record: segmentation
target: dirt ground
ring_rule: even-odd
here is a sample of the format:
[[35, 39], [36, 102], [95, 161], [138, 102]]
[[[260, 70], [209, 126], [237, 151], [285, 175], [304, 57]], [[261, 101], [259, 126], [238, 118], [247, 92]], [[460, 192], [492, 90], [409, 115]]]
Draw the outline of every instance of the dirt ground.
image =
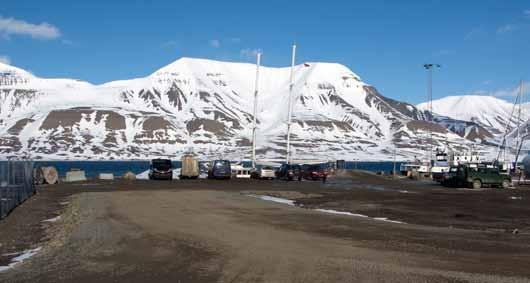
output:
[[[389, 179], [362, 172], [343, 172], [325, 183], [245, 180], [217, 181], [212, 180], [108, 182], [94, 182], [56, 185], [39, 188], [39, 193], [24, 203], [0, 223], [0, 266], [9, 263], [18, 251], [42, 247], [36, 255], [11, 269], [0, 273], [0, 282], [325, 282], [530, 282], [530, 189], [503, 189], [472, 190], [444, 188], [429, 182]], [[261, 200], [260, 194], [295, 200], [296, 206]], [[367, 216], [337, 215], [315, 210], [334, 210]], [[59, 216], [57, 222], [41, 222]], [[382, 218], [403, 223], [383, 222]]]

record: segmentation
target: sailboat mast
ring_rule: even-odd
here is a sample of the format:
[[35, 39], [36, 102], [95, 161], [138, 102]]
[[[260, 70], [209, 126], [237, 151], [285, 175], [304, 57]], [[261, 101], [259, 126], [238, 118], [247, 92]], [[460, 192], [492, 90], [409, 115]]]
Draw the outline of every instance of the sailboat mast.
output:
[[291, 127], [292, 105], [292, 95], [294, 84], [294, 70], [296, 51], [296, 46], [295, 43], [292, 47], [292, 60], [291, 64], [290, 81], [289, 89], [288, 108], [287, 134], [286, 155], [286, 160], [287, 164], [290, 164], [290, 158], [291, 160], [290, 151], [290, 135]]
[[255, 87], [254, 95], [253, 116], [252, 138], [252, 168], [255, 169], [256, 167], [256, 141], [257, 119], [257, 108], [258, 100], [259, 78], [259, 70], [260, 66], [261, 54], [259, 51], [257, 54], [256, 72]]
[[522, 79], [520, 83], [519, 103], [518, 108], [517, 129], [517, 134], [516, 151], [515, 162], [515, 166], [517, 169], [517, 165], [521, 144], [522, 146], [522, 141], [520, 135], [521, 118], [522, 114], [522, 108], [524, 92], [524, 83]]
[[522, 97], [522, 82], [521, 80], [520, 87], [519, 99], [518, 108], [517, 126], [517, 136], [516, 147], [517, 147], [520, 141], [520, 121], [521, 117]]

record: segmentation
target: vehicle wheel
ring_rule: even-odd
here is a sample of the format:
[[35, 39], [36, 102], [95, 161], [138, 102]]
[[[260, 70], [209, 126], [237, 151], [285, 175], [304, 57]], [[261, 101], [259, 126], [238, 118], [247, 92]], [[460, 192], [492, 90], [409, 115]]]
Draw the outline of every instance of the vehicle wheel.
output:
[[473, 189], [480, 189], [482, 186], [482, 182], [478, 179], [477, 179], [473, 181], [472, 185]]
[[510, 187], [510, 181], [508, 179], [504, 179], [506, 180], [503, 180], [501, 187], [502, 188], [506, 189]]

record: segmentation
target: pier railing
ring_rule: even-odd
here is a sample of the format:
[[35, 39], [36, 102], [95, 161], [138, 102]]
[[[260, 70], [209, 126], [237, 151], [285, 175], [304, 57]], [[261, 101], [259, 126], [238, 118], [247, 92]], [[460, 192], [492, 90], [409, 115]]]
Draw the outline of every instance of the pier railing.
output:
[[0, 161], [0, 219], [2, 219], [8, 215], [12, 210], [34, 194], [35, 194], [36, 190], [33, 177], [33, 162], [29, 161]]

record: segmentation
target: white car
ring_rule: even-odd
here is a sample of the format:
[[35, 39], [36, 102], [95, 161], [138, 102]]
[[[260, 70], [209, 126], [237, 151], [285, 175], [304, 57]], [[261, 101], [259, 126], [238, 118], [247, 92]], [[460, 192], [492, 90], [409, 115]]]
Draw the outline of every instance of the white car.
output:
[[271, 179], [271, 180], [275, 178], [275, 171], [272, 167], [268, 166], [264, 166], [252, 172], [252, 176], [253, 178], [262, 179]]

